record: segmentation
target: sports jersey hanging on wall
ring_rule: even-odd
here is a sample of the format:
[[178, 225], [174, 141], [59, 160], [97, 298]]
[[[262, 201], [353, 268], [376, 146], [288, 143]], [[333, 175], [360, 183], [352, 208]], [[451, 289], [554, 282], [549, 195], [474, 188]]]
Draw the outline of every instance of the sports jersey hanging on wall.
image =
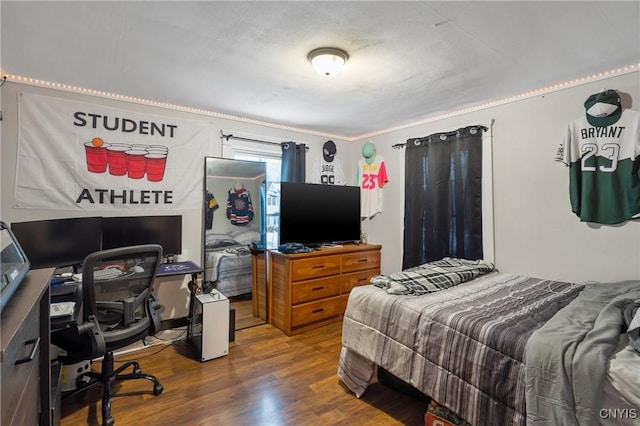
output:
[[337, 150], [335, 143], [330, 140], [323, 144], [323, 153], [322, 157], [318, 157], [314, 164], [312, 169], [310, 182], [315, 183], [329, 185], [345, 185], [346, 183], [342, 167], [340, 161], [336, 158]]
[[246, 189], [243, 184], [239, 183], [228, 191], [227, 210], [227, 217], [233, 225], [240, 226], [246, 225], [253, 220], [254, 214], [250, 193]]
[[558, 149], [555, 159], [570, 167], [570, 199], [572, 210], [582, 221], [604, 224], [617, 224], [633, 218], [640, 217], [640, 112], [622, 108], [619, 94], [614, 90], [608, 90], [591, 95], [584, 103], [585, 115], [567, 125], [562, 143]]
[[360, 187], [361, 201], [361, 218], [370, 218], [377, 214], [382, 212], [383, 196], [382, 189], [388, 180], [384, 159], [380, 155], [376, 155], [376, 149], [374, 143], [368, 142], [362, 146], [362, 153], [363, 157], [359, 160], [356, 173], [356, 185]]
[[111, 209], [200, 209], [202, 201], [202, 184], [201, 161], [213, 136], [212, 123], [142, 113], [95, 104], [26, 93], [18, 93], [18, 142], [15, 202], [17, 208], [106, 210]]

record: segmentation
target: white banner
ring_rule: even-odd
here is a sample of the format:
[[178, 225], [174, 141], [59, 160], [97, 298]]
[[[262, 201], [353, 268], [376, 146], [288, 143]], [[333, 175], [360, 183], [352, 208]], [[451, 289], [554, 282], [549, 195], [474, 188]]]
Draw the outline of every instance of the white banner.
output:
[[202, 207], [203, 161], [213, 134], [212, 123], [160, 116], [40, 95], [18, 93], [18, 146], [15, 203], [18, 208], [107, 210], [112, 209], [198, 209]]

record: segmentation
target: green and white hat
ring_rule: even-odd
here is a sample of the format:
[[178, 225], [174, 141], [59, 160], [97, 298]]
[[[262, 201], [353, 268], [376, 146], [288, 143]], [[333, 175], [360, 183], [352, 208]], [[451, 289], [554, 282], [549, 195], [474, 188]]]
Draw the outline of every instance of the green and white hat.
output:
[[617, 122], [621, 115], [622, 111], [620, 96], [615, 90], [607, 90], [592, 95], [585, 101], [584, 106], [586, 110], [586, 119], [592, 126], [599, 127], [606, 127]]

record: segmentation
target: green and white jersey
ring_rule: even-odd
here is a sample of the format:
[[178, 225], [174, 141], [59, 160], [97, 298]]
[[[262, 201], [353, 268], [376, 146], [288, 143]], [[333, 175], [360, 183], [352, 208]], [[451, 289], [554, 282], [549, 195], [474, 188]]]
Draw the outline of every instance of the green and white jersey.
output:
[[563, 143], [558, 149], [555, 160], [570, 166], [570, 199], [573, 212], [580, 217], [580, 221], [607, 224], [615, 224], [640, 216], [640, 112], [626, 109], [615, 123], [606, 127], [591, 126], [585, 117], [571, 122], [565, 131]]

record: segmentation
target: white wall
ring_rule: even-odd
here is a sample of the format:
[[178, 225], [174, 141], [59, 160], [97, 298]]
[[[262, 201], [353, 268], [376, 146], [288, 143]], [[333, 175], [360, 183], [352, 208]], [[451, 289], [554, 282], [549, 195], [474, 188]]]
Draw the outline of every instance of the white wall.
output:
[[640, 110], [640, 73], [635, 72], [558, 91], [552, 93], [445, 119], [356, 142], [357, 149], [371, 139], [386, 162], [389, 180], [384, 193], [384, 212], [364, 225], [370, 242], [383, 244], [382, 272], [392, 272], [401, 268], [403, 220], [403, 178], [401, 174], [404, 150], [391, 149], [392, 144], [405, 142], [407, 138], [425, 136], [435, 132], [448, 131], [494, 119], [493, 132], [493, 154], [495, 257], [496, 266], [503, 271], [545, 278], [569, 280], [579, 282], [591, 280], [606, 281], [640, 278], [640, 222], [629, 222], [616, 226], [595, 226], [583, 223], [571, 212], [568, 189], [569, 181], [568, 168], [553, 161], [557, 146], [561, 141], [564, 128], [569, 122], [584, 113], [583, 103], [588, 96], [605, 88], [622, 92], [624, 107]]
[[[569, 280], [578, 282], [590, 280], [609, 281], [640, 278], [640, 222], [628, 222], [621, 225], [596, 227], [579, 221], [570, 208], [568, 190], [568, 168], [552, 161], [565, 125], [584, 112], [583, 103], [588, 96], [605, 88], [615, 89], [624, 94], [625, 107], [640, 110], [640, 73], [635, 72], [574, 87], [401, 130], [355, 142], [336, 140], [338, 154], [348, 180], [355, 176], [355, 169], [363, 143], [372, 141], [386, 161], [389, 181], [384, 190], [384, 208], [382, 213], [362, 224], [370, 243], [382, 244], [382, 272], [389, 273], [399, 270], [402, 263], [403, 205], [403, 174], [404, 149], [393, 149], [392, 145], [405, 142], [409, 138], [487, 122], [493, 119], [493, 154], [495, 261], [498, 268], [503, 271], [547, 278]], [[17, 142], [17, 91], [38, 93], [128, 109], [171, 116], [212, 121], [216, 129], [254, 135], [306, 143], [310, 148], [308, 155], [308, 168], [320, 153], [326, 137], [268, 127], [67, 92], [7, 82], [2, 90], [2, 109], [3, 115], [1, 153], [1, 218], [6, 222], [52, 218], [78, 215], [78, 211], [34, 211], [12, 208]], [[189, 258], [200, 261], [202, 254], [202, 211], [175, 211], [171, 214], [184, 214], [186, 224], [182, 241]], [[186, 284], [175, 294], [185, 299], [171, 308], [170, 318], [186, 315]], [[222, 147], [219, 137], [211, 141], [208, 155], [222, 157]]]
[[[139, 213], [129, 210], [120, 212], [112, 210], [105, 211], [51, 210], [20, 209], [14, 207], [14, 195], [18, 136], [17, 105], [17, 92], [33, 93], [93, 103], [123, 109], [172, 117], [206, 121], [213, 123], [215, 136], [209, 145], [207, 155], [222, 157], [222, 142], [218, 136], [222, 130], [254, 135], [277, 140], [304, 143], [309, 146], [308, 158], [321, 155], [323, 143], [328, 139], [326, 137], [291, 131], [180, 111], [59, 90], [11, 82], [7, 82], [2, 88], [1, 109], [4, 117], [1, 126], [0, 153], [1, 162], [0, 173], [0, 218], [7, 224], [22, 221], [101, 215], [105, 216], [134, 215]], [[203, 226], [203, 209], [189, 210], [176, 208], [165, 213], [183, 215], [183, 258], [202, 264]], [[188, 279], [180, 280], [165, 278], [159, 280], [157, 291], [164, 307], [161, 313], [161, 320], [186, 316], [188, 312]], [[341, 154], [350, 146], [347, 142], [334, 139]], [[202, 167], [193, 171], [203, 178], [204, 162], [203, 158]], [[142, 214], [159, 214], [157, 210], [153, 210]]]

